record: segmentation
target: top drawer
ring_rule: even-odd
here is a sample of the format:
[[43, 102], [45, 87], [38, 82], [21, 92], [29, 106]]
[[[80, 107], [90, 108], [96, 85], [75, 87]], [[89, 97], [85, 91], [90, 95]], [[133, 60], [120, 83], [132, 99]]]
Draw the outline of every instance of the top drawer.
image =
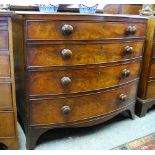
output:
[[27, 39], [42, 40], [42, 39], [51, 40], [98, 40], [112, 38], [116, 39], [117, 38], [125, 38], [140, 37], [144, 37], [145, 35], [145, 24], [139, 23], [116, 22], [93, 22], [73, 21], [62, 21], [36, 20], [27, 20], [26, 23], [27, 35]]

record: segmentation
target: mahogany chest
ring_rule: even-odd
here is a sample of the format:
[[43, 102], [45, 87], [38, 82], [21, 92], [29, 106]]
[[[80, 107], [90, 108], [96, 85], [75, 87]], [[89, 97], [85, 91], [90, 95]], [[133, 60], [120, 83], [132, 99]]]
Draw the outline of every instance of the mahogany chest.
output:
[[1, 11], [0, 16], [0, 149], [18, 149], [18, 142], [17, 123], [16, 103], [15, 92], [15, 86], [14, 69], [13, 50], [13, 44], [12, 37], [13, 39], [12, 32], [12, 14], [10, 13], [2, 13]]
[[136, 107], [136, 113], [141, 117], [145, 116], [145, 115], [149, 108], [151, 108], [154, 104], [155, 106], [155, 18], [153, 17], [148, 19], [147, 33], [146, 40], [146, 44], [145, 48], [143, 65], [142, 70], [139, 86], [138, 91], [138, 95]]
[[[19, 13], [15, 22], [14, 32], [19, 34], [16, 37], [15, 57], [16, 69], [17, 91], [17, 98], [18, 110], [25, 130], [28, 149], [34, 149], [38, 138], [45, 132], [51, 129], [66, 127], [79, 127], [90, 126], [101, 123], [115, 116], [123, 111], [129, 111], [133, 119], [134, 117], [134, 109], [141, 66], [146, 29], [146, 19], [138, 16], [126, 16], [94, 14], [94, 15], [66, 13], [46, 14], [45, 13]], [[18, 40], [23, 43], [20, 44]]]

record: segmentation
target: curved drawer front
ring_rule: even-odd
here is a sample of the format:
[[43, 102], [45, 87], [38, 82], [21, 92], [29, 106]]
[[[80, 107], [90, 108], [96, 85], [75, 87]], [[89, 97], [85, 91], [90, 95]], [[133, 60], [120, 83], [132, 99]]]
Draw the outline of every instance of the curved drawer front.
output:
[[14, 118], [14, 113], [12, 112], [0, 112], [0, 138], [5, 137], [5, 138], [8, 137], [15, 137], [15, 133]]
[[126, 63], [126, 64], [106, 66], [99, 66], [91, 68], [82, 67], [81, 69], [77, 69], [77, 68], [72, 69], [66, 68], [66, 70], [62, 70], [40, 71], [33, 71], [29, 72], [29, 78], [28, 76], [29, 86], [29, 91], [31, 95], [38, 95], [55, 94], [72, 93], [77, 92], [81, 92], [99, 89], [105, 88], [117, 85], [122, 83], [127, 82], [136, 78], [139, 76], [140, 64], [141, 64], [139, 60], [138, 61]]
[[0, 109], [6, 109], [4, 110], [9, 109], [13, 108], [12, 107], [12, 98], [11, 94], [12, 94], [11, 88], [11, 84], [9, 83], [1, 83], [0, 81]]
[[[58, 123], [62, 123], [80, 120], [87, 119], [112, 112], [113, 112], [122, 108], [127, 105], [131, 102], [135, 102], [136, 93], [137, 87], [137, 81], [135, 84], [135, 82], [124, 86], [93, 94], [89, 94], [81, 96], [72, 96], [64, 98], [59, 98], [31, 100], [30, 103], [30, 108], [31, 114], [30, 119], [31, 125], [45, 125]], [[122, 101], [122, 96], [124, 96], [124, 98]]]
[[[145, 35], [145, 24], [139, 23], [116, 22], [95, 22], [65, 21], [42, 21], [44, 20], [39, 21], [31, 20], [32, 21], [27, 21], [26, 25], [26, 29], [27, 39], [37, 39], [58, 40], [89, 40], [100, 39], [100, 40], [105, 38], [121, 38], [144, 37]], [[136, 28], [136, 31], [132, 31], [135, 30]]]
[[10, 63], [9, 56], [5, 55], [1, 55], [1, 51], [0, 53], [0, 77], [10, 77]]
[[136, 57], [142, 56], [143, 46], [143, 42], [138, 42], [134, 41], [136, 42], [122, 42], [114, 43], [94, 44], [87, 44], [89, 43], [81, 44], [64, 44], [44, 45], [28, 45], [28, 50], [27, 48], [28, 56], [27, 60], [29, 66], [59, 66], [72, 65], [89, 64], [104, 63], [117, 61], [129, 59]]

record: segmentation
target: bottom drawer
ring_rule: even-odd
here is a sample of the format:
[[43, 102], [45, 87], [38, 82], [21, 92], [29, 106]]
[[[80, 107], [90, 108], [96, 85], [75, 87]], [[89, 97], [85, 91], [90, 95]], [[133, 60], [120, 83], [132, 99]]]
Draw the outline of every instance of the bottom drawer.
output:
[[7, 82], [9, 83], [0, 83], [0, 109], [6, 109], [4, 110], [8, 109], [12, 109], [12, 96], [11, 83]]
[[9, 56], [3, 55], [0, 54], [0, 77], [10, 77], [10, 61], [9, 63], [10, 59], [9, 61]]
[[31, 125], [45, 125], [58, 123], [62, 123], [80, 120], [86, 119], [97, 116], [112, 112], [127, 105], [131, 102], [135, 101], [135, 99], [137, 88], [137, 81], [117, 88], [105, 90], [101, 92], [89, 94], [72, 96], [52, 97], [51, 97], [47, 99], [31, 99], [30, 104], [30, 111], [31, 109], [30, 119]]
[[154, 81], [150, 81], [148, 82], [148, 86], [146, 96], [148, 98], [155, 98], [155, 79]]
[[14, 119], [14, 113], [12, 112], [0, 112], [0, 138], [2, 137], [6, 138], [4, 137], [15, 137], [15, 127], [14, 122], [15, 124]]

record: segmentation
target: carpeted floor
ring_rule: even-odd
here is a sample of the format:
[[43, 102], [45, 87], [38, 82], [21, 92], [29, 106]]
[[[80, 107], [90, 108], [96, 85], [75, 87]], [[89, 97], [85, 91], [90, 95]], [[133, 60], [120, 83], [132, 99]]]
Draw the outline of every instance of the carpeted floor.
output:
[[[50, 132], [46, 135], [43, 137], [50, 137], [45, 140], [41, 138], [42, 141], [37, 145], [36, 149], [41, 150], [109, 150], [116, 147], [147, 135], [152, 133], [155, 132], [155, 109], [152, 109], [146, 116], [142, 118], [136, 117], [135, 120], [131, 120], [130, 118], [126, 117], [120, 115], [113, 119], [107, 122], [100, 125], [87, 128], [69, 129], [63, 129], [55, 130]], [[19, 137], [20, 149], [25, 149], [25, 137], [22, 130], [20, 126], [18, 126], [19, 128]]]
[[128, 143], [124, 144], [113, 149], [114, 150], [155, 150], [155, 132], [151, 134], [138, 139]]

